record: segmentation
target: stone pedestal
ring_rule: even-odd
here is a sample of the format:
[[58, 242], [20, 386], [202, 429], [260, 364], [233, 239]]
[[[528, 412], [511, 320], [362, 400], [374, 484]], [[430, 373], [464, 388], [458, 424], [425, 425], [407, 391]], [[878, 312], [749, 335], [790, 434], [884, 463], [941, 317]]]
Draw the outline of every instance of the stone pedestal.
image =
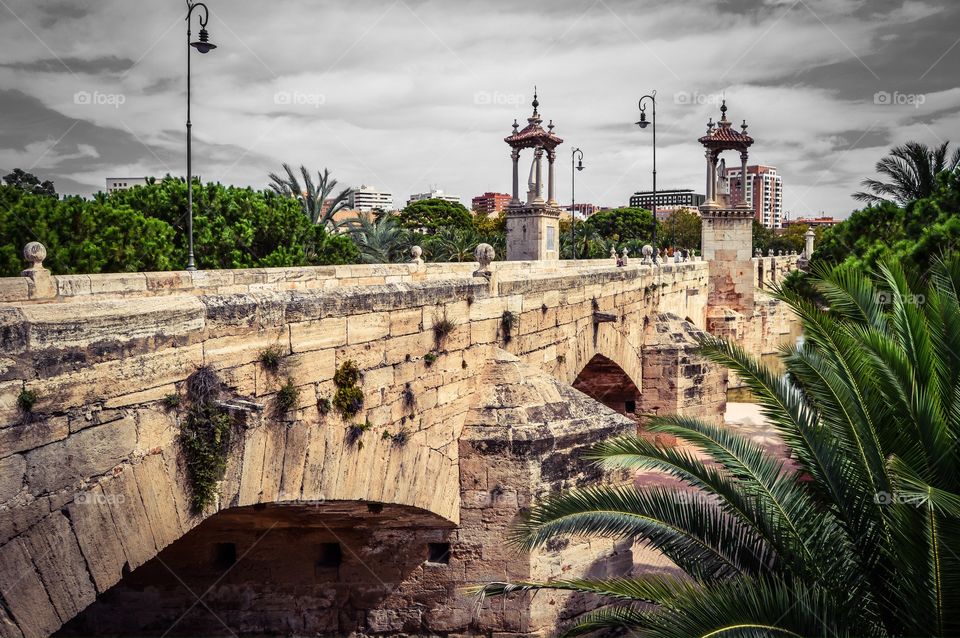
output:
[[753, 308], [755, 283], [752, 256], [752, 222], [755, 214], [752, 209], [745, 207], [720, 208], [713, 201], [700, 207], [702, 219], [702, 257], [710, 263], [709, 290], [709, 305], [729, 307], [750, 314]]
[[506, 211], [507, 261], [540, 260], [559, 260], [559, 224], [560, 210], [545, 203], [541, 204], [534, 203], [520, 206], [511, 206]]

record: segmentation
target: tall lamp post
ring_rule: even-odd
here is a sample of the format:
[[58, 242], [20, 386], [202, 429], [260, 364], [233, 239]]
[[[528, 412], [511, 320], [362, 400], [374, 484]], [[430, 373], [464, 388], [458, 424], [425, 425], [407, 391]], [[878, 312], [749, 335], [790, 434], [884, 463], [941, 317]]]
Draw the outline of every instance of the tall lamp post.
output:
[[[189, 247], [187, 271], [196, 271], [194, 255], [193, 226], [192, 168], [191, 97], [191, 47], [195, 48], [199, 53], [206, 54], [217, 46], [209, 42], [209, 35], [206, 28], [209, 17], [208, 7], [202, 2], [193, 2], [187, 0], [188, 14], [186, 18], [187, 23], [187, 116], [186, 120], [187, 142], [187, 173], [188, 195], [188, 239]], [[202, 8], [202, 14], [198, 14], [200, 27], [199, 40], [191, 43], [191, 19], [193, 11], [198, 8]]]
[[571, 239], [572, 259], [577, 260], [576, 251], [575, 226], [576, 217], [575, 200], [575, 176], [577, 171], [582, 171], [584, 168], [582, 161], [583, 153], [579, 148], [573, 148], [571, 155]]
[[[647, 127], [652, 121], [653, 159], [652, 183], [653, 189], [653, 203], [652, 207], [653, 219], [653, 237], [652, 241], [653, 253], [653, 260], [654, 264], [658, 263], [657, 234], [657, 196], [656, 173], [656, 92], [655, 89], [651, 94], [645, 95], [640, 99], [638, 104], [640, 111], [640, 119], [636, 124], [642, 129]], [[646, 116], [644, 100], [652, 103], [652, 119], [649, 123]]]

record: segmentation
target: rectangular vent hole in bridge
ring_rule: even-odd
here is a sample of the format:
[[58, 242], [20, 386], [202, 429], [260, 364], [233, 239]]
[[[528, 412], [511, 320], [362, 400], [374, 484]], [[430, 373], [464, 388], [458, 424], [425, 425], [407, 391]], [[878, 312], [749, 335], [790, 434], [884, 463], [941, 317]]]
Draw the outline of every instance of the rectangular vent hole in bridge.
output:
[[237, 561], [237, 552], [235, 543], [224, 542], [222, 543], [216, 543], [214, 549], [214, 566], [220, 569], [226, 569], [232, 567]]
[[322, 543], [318, 545], [317, 559], [314, 566], [321, 569], [337, 568], [342, 564], [342, 550], [339, 543]]
[[448, 565], [450, 558], [450, 543], [428, 543], [428, 555], [427, 562], [431, 564], [440, 565]]
[[636, 414], [636, 402], [633, 400], [626, 400], [625, 403], [625, 412], [631, 414]]

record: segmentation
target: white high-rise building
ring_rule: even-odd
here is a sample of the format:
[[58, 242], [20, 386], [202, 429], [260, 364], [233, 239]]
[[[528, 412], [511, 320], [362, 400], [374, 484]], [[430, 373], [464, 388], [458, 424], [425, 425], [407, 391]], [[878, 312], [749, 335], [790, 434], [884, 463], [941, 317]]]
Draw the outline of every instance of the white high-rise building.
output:
[[[775, 167], [762, 165], [747, 166], [746, 202], [754, 211], [756, 220], [768, 228], [775, 229], [782, 228], [785, 220], [782, 208], [782, 178]], [[726, 168], [726, 176], [729, 186], [731, 197], [734, 202], [740, 201], [741, 186], [740, 177], [741, 167]]]
[[441, 199], [449, 202], [460, 203], [460, 198], [456, 196], [445, 194], [443, 190], [435, 189], [431, 189], [429, 192], [423, 193], [412, 194], [407, 201], [407, 205], [408, 205], [414, 202], [429, 199]]
[[370, 212], [377, 209], [385, 211], [391, 210], [393, 205], [392, 194], [387, 192], [380, 191], [371, 186], [361, 185], [360, 187], [351, 189], [348, 194], [348, 208], [360, 212]]

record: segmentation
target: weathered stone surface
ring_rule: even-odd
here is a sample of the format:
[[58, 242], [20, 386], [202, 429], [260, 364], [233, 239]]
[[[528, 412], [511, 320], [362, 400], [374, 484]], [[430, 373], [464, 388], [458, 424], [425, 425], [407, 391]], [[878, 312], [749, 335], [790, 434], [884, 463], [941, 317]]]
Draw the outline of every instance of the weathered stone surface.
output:
[[136, 426], [131, 416], [118, 421], [85, 429], [64, 440], [49, 444], [27, 453], [27, 482], [33, 494], [41, 494], [58, 489], [89, 477], [104, 474], [130, 455], [135, 448], [137, 439]]
[[25, 638], [45, 638], [61, 627], [62, 621], [58, 615], [36, 570], [24, 543], [21, 539], [15, 539], [0, 548], [0, 595]]
[[26, 459], [21, 455], [13, 455], [0, 460], [0, 504], [4, 503], [20, 493], [23, 486], [23, 482], [26, 469]]
[[68, 506], [67, 510], [81, 550], [88, 566], [92, 578], [98, 592], [102, 593], [119, 581], [126, 558], [123, 547], [118, 537], [110, 510], [111, 505], [108, 501], [101, 487], [97, 485], [87, 491], [78, 493], [73, 503]]
[[172, 483], [162, 457], [158, 454], [150, 454], [132, 468], [134, 473], [146, 515], [153, 532], [157, 550], [161, 550], [182, 536], [183, 532], [180, 526], [174, 499]]
[[20, 418], [19, 422], [0, 430], [0, 458], [16, 453], [37, 448], [66, 438], [69, 434], [69, 423], [66, 416], [45, 418], [32, 416]]
[[58, 511], [51, 514], [25, 534], [25, 543], [51, 601], [60, 618], [64, 620], [72, 618], [95, 599], [95, 590], [75, 536], [67, 518]]
[[124, 551], [130, 570], [136, 569], [157, 554], [157, 548], [150, 522], [143, 504], [133, 469], [129, 466], [124, 466], [116, 476], [102, 483], [103, 493]]

